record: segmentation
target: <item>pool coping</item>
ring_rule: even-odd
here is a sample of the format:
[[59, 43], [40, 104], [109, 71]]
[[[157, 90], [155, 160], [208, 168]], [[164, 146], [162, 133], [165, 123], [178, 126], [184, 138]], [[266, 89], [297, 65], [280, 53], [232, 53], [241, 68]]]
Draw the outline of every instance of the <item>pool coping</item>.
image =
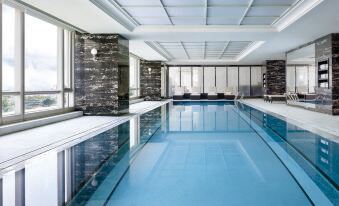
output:
[[307, 130], [311, 132], [319, 135], [325, 138], [334, 142], [339, 143], [339, 135], [334, 132], [321, 128], [315, 126], [289, 117], [284, 115], [279, 114], [275, 112], [268, 110], [265, 109], [261, 107], [259, 107], [255, 105], [245, 101], [238, 101], [240, 100], [237, 101], [253, 108], [273, 116], [283, 120], [287, 122], [297, 126], [303, 129]]
[[121, 118], [117, 120], [113, 120], [82, 132], [66, 137], [61, 140], [52, 143], [47, 145], [42, 146], [18, 156], [9, 159], [0, 163], [0, 178], [6, 173], [14, 170], [17, 171], [25, 167], [25, 161], [48, 152], [59, 152], [64, 150], [86, 140], [92, 137], [110, 129], [124, 123], [137, 116], [139, 116], [152, 110], [171, 102], [169, 99], [164, 101], [158, 101], [160, 102], [137, 111], [137, 113], [130, 113], [125, 116], [121, 116]]

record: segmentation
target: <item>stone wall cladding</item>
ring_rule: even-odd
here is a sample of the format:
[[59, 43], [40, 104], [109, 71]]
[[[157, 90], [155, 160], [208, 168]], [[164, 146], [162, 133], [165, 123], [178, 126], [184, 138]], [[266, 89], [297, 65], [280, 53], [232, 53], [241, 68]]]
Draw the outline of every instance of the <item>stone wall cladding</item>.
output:
[[[332, 92], [331, 88], [332, 84], [331, 81], [332, 77], [331, 73], [332, 69], [331, 67], [332, 57], [331, 59], [332, 53], [331, 49], [332, 51], [331, 35], [327, 35], [321, 38], [320, 38], [315, 41], [315, 55], [316, 67], [316, 71], [318, 71], [318, 62], [320, 61], [329, 60], [329, 86], [330, 88], [319, 88], [316, 90], [316, 94], [318, 98], [318, 99], [322, 99], [322, 102], [317, 104], [316, 105], [315, 111], [321, 112], [323, 113], [332, 114]], [[316, 79], [318, 79], [318, 72], [316, 72]]]
[[267, 87], [266, 94], [276, 95], [280, 95], [285, 93], [286, 91], [286, 61], [284, 60], [267, 60], [266, 63], [266, 81]]
[[333, 34], [332, 35], [332, 81], [332, 105], [333, 103], [332, 110], [332, 114], [335, 115], [339, 115], [339, 34], [337, 33]]
[[[161, 99], [161, 62], [159, 61], [149, 61], [141, 60], [140, 63], [140, 96], [146, 100], [151, 101], [160, 101]], [[151, 72], [149, 72], [148, 68], [151, 68]]]
[[[75, 108], [84, 112], [85, 115], [117, 115], [128, 112], [128, 84], [129, 86], [128, 44], [118, 34], [77, 34], [75, 40], [74, 81], [75, 79]], [[94, 62], [91, 51], [94, 47], [98, 52], [96, 60]], [[127, 84], [127, 89], [125, 88]]]

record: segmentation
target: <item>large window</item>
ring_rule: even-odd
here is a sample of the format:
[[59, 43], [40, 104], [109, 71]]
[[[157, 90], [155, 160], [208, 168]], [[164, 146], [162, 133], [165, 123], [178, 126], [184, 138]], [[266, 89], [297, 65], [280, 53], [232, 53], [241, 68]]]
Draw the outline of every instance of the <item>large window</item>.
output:
[[[2, 47], [2, 66], [0, 69], [2, 79], [1, 83], [1, 107], [0, 122], [5, 123], [11, 121], [17, 121], [35, 116], [45, 115], [64, 111], [65, 108], [73, 107], [72, 74], [72, 46], [73, 32], [67, 30], [28, 14], [25, 14], [23, 10], [2, 4], [0, 8], [2, 9], [2, 32], [1, 37]], [[40, 114], [31, 115], [32, 112]]]
[[181, 86], [185, 87], [186, 92], [190, 92], [191, 91], [192, 75], [191, 67], [181, 67]]
[[140, 96], [140, 85], [139, 80], [140, 74], [139, 70], [140, 66], [140, 62], [138, 58], [134, 56], [130, 56], [130, 69], [129, 76], [130, 98], [135, 98]]
[[263, 94], [262, 79], [263, 66], [215, 66], [217, 67], [209, 66], [204, 67], [200, 66], [189, 67], [185, 66], [179, 67], [174, 66], [168, 68], [169, 72], [169, 89], [168, 93], [170, 97], [173, 95], [173, 87], [186, 87], [186, 92], [190, 93], [189, 88], [192, 87], [196, 87], [200, 88], [200, 93], [208, 93], [211, 89], [216, 89], [217, 93], [224, 93], [230, 90], [235, 94], [239, 93], [240, 95], [249, 96], [260, 96]]
[[209, 93], [209, 91], [213, 92], [214, 88], [216, 87], [215, 82], [215, 67], [204, 67], [204, 93]]
[[217, 92], [220, 93], [224, 93], [226, 91], [227, 75], [227, 68], [225, 67], [216, 67], [216, 80]]
[[261, 96], [263, 94], [262, 75], [262, 67], [260, 67], [256, 66], [258, 67], [251, 67], [251, 95], [254, 96]]
[[180, 87], [180, 67], [170, 67], [169, 72], [169, 96], [172, 96], [174, 91], [175, 86], [176, 87]]
[[15, 85], [16, 79], [16, 74], [17, 72], [15, 68], [15, 38], [14, 40], [15, 34], [15, 9], [5, 5], [3, 5], [2, 10], [2, 53], [2, 91], [7, 93], [2, 96], [2, 111], [3, 115], [12, 115], [19, 112], [15, 110], [19, 95], [15, 95], [20, 89], [20, 85]]
[[239, 67], [239, 89], [240, 95], [249, 96], [250, 96], [250, 87], [251, 81], [250, 76], [251, 72], [250, 67]]
[[203, 69], [200, 67], [193, 67], [192, 70], [192, 86], [195, 87], [199, 88], [200, 92], [204, 91], [203, 90]]

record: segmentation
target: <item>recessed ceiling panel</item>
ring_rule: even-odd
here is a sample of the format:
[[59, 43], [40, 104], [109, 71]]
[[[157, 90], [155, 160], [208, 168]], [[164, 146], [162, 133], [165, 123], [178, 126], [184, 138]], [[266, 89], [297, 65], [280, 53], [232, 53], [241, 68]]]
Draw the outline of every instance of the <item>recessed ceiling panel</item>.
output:
[[288, 9], [290, 7], [277, 6], [273, 7], [269, 6], [265, 7], [267, 6], [263, 7], [252, 7], [249, 11], [247, 15], [248, 16], [275, 16], [279, 17], [282, 13]]
[[250, 1], [251, 0], [226, 0], [228, 1], [222, 0], [208, 0], [208, 4], [211, 5], [233, 5], [231, 4], [235, 5], [233, 4], [238, 5], [248, 5]]
[[202, 7], [195, 7], [191, 8], [185, 7], [172, 7], [174, 8], [170, 7], [172, 8], [167, 8], [167, 10], [168, 14], [172, 17], [173, 16], [178, 16], [195, 17], [204, 17], [205, 9]]
[[138, 19], [138, 17], [166, 17], [167, 15], [163, 8], [159, 7], [129, 7], [125, 9], [130, 15], [136, 19]]
[[171, 23], [167, 17], [163, 18], [150, 18], [144, 17], [146, 18], [138, 18], [137, 21], [139, 24], [146, 25], [171, 25]]
[[180, 6], [195, 5], [199, 5], [203, 6], [205, 4], [205, 0], [162, 0], [163, 4], [166, 6]]
[[268, 17], [252, 18], [246, 18], [248, 17], [244, 18], [243, 22], [241, 23], [244, 25], [271, 25], [277, 18], [272, 17]]
[[188, 18], [172, 18], [172, 21], [174, 25], [203, 25], [205, 24], [205, 20], [204, 19]]
[[291, 5], [297, 1], [299, 0], [254, 0], [254, 5], [269, 5], [267, 4], [274, 5], [278, 5], [287, 4]]
[[241, 17], [244, 13], [246, 11], [246, 7], [212, 7], [208, 8], [208, 16], [211, 17]]
[[116, 1], [119, 5], [123, 7], [126, 6], [137, 6], [154, 5], [161, 5], [160, 1], [158, 0], [116, 0]]
[[240, 18], [208, 18], [207, 23], [209, 25], [237, 25], [240, 20]]
[[224, 41], [208, 41], [206, 42], [157, 42], [158, 45], [175, 59], [198, 59], [202, 60], [207, 59], [214, 59], [218, 60], [223, 58], [234, 59], [238, 57], [252, 42], [248, 41], [230, 41], [232, 42]]

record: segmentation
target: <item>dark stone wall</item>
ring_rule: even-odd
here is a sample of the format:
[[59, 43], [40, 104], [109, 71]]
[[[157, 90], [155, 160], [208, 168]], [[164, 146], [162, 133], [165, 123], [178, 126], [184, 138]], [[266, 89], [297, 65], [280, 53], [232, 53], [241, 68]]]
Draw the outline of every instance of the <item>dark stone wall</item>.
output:
[[[84, 112], [85, 115], [118, 115], [128, 113], [129, 103], [129, 50], [128, 41], [119, 35], [115, 34], [76, 34], [75, 41], [75, 69], [74, 73], [75, 85], [75, 108]], [[98, 52], [96, 60], [94, 60], [91, 51], [94, 47]]]
[[[329, 88], [320, 88], [316, 90], [316, 95], [323, 101], [315, 106], [317, 111], [334, 115], [339, 115], [339, 34], [330, 34], [315, 41], [315, 49], [316, 67], [319, 61], [329, 60]], [[318, 77], [315, 78], [318, 79]]]
[[[331, 39], [331, 35], [327, 35], [315, 41], [315, 55], [316, 67], [316, 71], [318, 71], [318, 62], [321, 61], [325, 60], [329, 60], [329, 79], [333, 78], [331, 76], [331, 60], [332, 52], [331, 50], [332, 46]], [[315, 111], [316, 111], [329, 114], [332, 114], [332, 98], [331, 81], [329, 80], [329, 88], [317, 88], [316, 91], [317, 99], [321, 99], [321, 102], [317, 103]], [[318, 72], [316, 72], [316, 79], [318, 79]]]
[[276, 95], [280, 95], [285, 93], [286, 91], [286, 61], [284, 60], [267, 60], [266, 63], [266, 83], [267, 87], [265, 93], [267, 94]]
[[[146, 100], [151, 101], [157, 101], [161, 100], [161, 62], [159, 61], [151, 61], [141, 60], [140, 63], [140, 96]], [[151, 71], [149, 72], [148, 68], [151, 68]]]
[[332, 63], [331, 67], [332, 71], [332, 75], [330, 75], [332, 79], [331, 78], [332, 84], [332, 104], [333, 102], [332, 113], [334, 115], [339, 115], [339, 34], [337, 33], [333, 34], [332, 35]]

